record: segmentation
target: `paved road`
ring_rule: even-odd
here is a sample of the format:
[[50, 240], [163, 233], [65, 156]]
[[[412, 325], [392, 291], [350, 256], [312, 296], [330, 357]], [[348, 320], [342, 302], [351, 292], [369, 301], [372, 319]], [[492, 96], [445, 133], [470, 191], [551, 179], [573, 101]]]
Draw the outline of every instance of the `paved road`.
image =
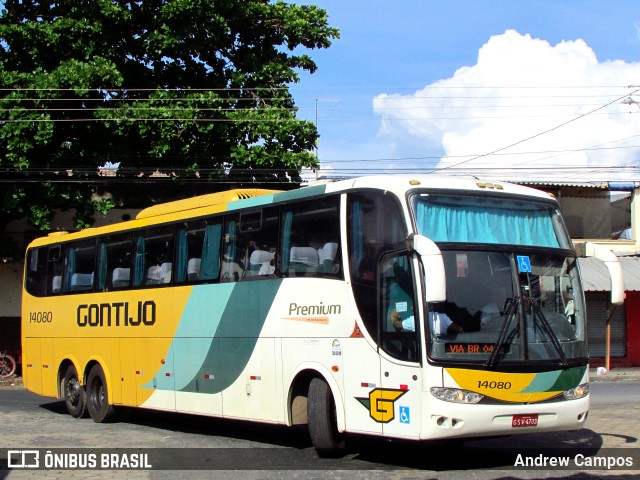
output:
[[542, 470], [521, 469], [513, 470], [512, 452], [529, 452], [531, 447], [553, 452], [584, 452], [589, 455], [632, 453], [635, 459], [633, 471], [612, 470], [596, 478], [618, 479], [637, 478], [640, 474], [640, 405], [634, 399], [640, 398], [640, 382], [592, 383], [592, 409], [585, 429], [573, 432], [537, 434], [469, 441], [462, 446], [431, 444], [425, 446], [360, 438], [352, 439], [350, 454], [341, 459], [318, 459], [309, 441], [305, 428], [289, 428], [158, 412], [136, 411], [120, 422], [112, 424], [95, 424], [89, 419], [75, 419], [67, 415], [62, 402], [36, 396], [19, 387], [0, 388], [0, 449], [36, 448], [159, 448], [162, 455], [175, 456], [174, 448], [189, 448], [196, 455], [205, 452], [216, 452], [211, 462], [218, 468], [222, 465], [242, 470], [186, 471], [129, 471], [123, 472], [74, 470], [24, 471], [0, 471], [0, 479], [41, 478], [124, 478], [131, 480], [142, 478], [293, 478], [379, 478], [384, 480], [399, 478], [433, 478], [454, 479], [463, 476], [481, 480], [497, 478], [591, 478], [573, 471], [552, 469]]

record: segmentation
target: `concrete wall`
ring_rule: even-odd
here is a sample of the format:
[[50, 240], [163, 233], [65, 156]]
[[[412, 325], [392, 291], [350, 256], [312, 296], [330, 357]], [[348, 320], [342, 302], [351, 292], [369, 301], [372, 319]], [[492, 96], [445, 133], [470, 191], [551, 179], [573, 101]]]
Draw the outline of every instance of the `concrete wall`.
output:
[[6, 263], [0, 261], [0, 317], [21, 317], [21, 291], [23, 268], [22, 262], [11, 261]]

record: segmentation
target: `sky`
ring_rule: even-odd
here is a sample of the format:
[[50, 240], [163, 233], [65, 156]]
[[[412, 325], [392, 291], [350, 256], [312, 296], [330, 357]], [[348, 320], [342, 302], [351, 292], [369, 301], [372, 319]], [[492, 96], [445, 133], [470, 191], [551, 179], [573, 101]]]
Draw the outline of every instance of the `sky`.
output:
[[542, 180], [581, 182], [640, 181], [640, 3], [636, 0], [395, 0], [317, 0], [297, 3], [312, 3], [327, 11], [330, 25], [340, 29], [340, 36], [328, 49], [308, 51], [319, 67], [315, 74], [300, 73], [300, 82], [291, 88], [301, 117], [316, 122], [320, 135], [317, 153], [321, 166], [316, 176], [351, 176], [372, 173], [428, 173], [469, 174], [491, 179], [527, 181]]

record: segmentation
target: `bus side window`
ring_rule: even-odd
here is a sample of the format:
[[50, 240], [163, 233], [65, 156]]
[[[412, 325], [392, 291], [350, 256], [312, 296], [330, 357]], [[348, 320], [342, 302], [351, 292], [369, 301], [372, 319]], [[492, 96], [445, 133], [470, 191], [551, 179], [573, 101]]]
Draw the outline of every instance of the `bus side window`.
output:
[[38, 248], [30, 249], [27, 255], [27, 262], [25, 288], [31, 295], [38, 296], [43, 296], [45, 293], [45, 285], [48, 249], [45, 247]]
[[245, 277], [253, 280], [269, 278], [279, 274], [279, 268], [277, 264], [276, 250], [278, 233], [279, 219], [279, 210], [276, 206], [240, 216], [240, 230], [245, 236], [245, 242], [248, 246], [248, 263], [245, 273]]
[[283, 276], [327, 276], [341, 278], [343, 274], [339, 252], [340, 229], [339, 224], [339, 209], [340, 199], [338, 195], [322, 199], [315, 199], [289, 206], [283, 209], [280, 254], [280, 268]]
[[[347, 205], [347, 225], [349, 265], [353, 292], [357, 307], [365, 327], [371, 336], [378, 341], [377, 319], [380, 306], [376, 300], [378, 293], [378, 279], [382, 279], [385, 271], [391, 266], [380, 269], [380, 260], [387, 252], [404, 248], [407, 232], [399, 204], [394, 198], [377, 191], [364, 191], [349, 194]], [[379, 314], [384, 318], [386, 309]]]
[[91, 239], [67, 244], [65, 250], [65, 292], [92, 291], [95, 280], [96, 252], [96, 239]]
[[[144, 237], [139, 237], [136, 254], [138, 255], [136, 266], [136, 280], [138, 285], [140, 284], [139, 280], [142, 275], [142, 285], [166, 286], [170, 284], [172, 279], [174, 244], [173, 228], [169, 227], [151, 228], [144, 232]], [[144, 260], [139, 259], [143, 256]]]
[[132, 242], [130, 234], [121, 234], [119, 235], [112, 235], [102, 238], [99, 248], [99, 264], [98, 269], [99, 275], [98, 284], [98, 288], [102, 290], [112, 290], [126, 288], [130, 286], [131, 282], [132, 260]]
[[214, 218], [201, 221], [189, 222], [180, 226], [177, 233], [176, 266], [176, 283], [191, 282], [213, 282], [219, 280], [220, 272], [220, 253], [222, 234], [222, 222], [220, 218]]

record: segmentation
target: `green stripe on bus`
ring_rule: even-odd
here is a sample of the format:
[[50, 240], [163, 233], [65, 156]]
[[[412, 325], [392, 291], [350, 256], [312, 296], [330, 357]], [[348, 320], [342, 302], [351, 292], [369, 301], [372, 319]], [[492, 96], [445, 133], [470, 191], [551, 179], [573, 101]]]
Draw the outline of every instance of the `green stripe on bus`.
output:
[[[276, 295], [282, 283], [281, 279], [237, 282], [221, 312], [221, 317], [203, 361], [200, 365], [188, 364], [193, 373], [186, 385], [179, 387], [180, 391], [208, 393], [218, 393], [227, 388], [235, 381], [245, 368], [253, 352]], [[175, 359], [179, 362], [190, 363], [189, 357]], [[222, 308], [218, 301], [212, 308]], [[206, 375], [213, 375], [209, 381], [204, 380]]]

